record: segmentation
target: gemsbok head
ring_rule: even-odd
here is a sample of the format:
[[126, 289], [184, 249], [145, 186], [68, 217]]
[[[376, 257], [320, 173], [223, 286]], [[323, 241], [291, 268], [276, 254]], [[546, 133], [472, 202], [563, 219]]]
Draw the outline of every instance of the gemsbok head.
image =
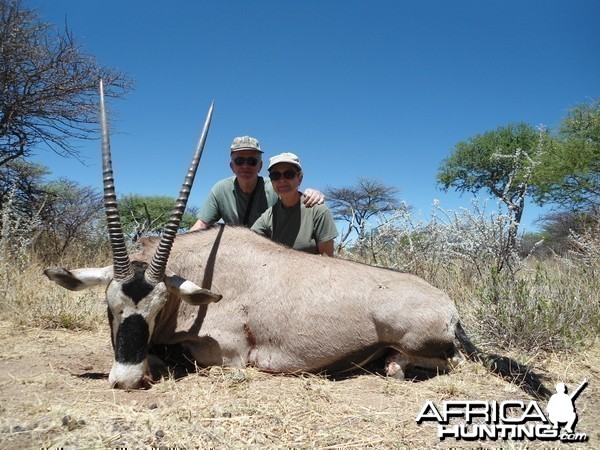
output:
[[50, 279], [66, 289], [75, 291], [97, 286], [105, 286], [114, 355], [114, 359], [109, 378], [110, 385], [115, 388], [134, 389], [147, 386], [148, 347], [157, 316], [167, 301], [169, 295], [173, 294], [195, 306], [219, 301], [221, 296], [201, 287], [186, 279], [165, 273], [168, 259], [186, 206], [205, 143], [213, 112], [214, 102], [210, 106], [195, 153], [185, 178], [176, 203], [156, 251], [149, 262], [131, 261], [127, 250], [117, 204], [111, 157], [110, 144], [105, 105], [103, 84], [100, 80], [100, 105], [102, 136], [102, 151], [104, 202], [113, 257], [113, 264], [104, 268], [60, 269], [47, 269], [43, 272]]

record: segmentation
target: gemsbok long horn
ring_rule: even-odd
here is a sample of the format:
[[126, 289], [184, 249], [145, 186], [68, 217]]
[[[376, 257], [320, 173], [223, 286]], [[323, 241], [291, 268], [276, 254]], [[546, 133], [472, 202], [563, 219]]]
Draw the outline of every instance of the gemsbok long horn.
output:
[[113, 260], [114, 280], [127, 281], [133, 276], [133, 272], [126, 246], [122, 229], [116, 198], [114, 179], [112, 166], [109, 134], [105, 107], [103, 81], [100, 80], [99, 90], [100, 94], [101, 123], [103, 176], [104, 194], [104, 204], [106, 212], [109, 236], [113, 254]]
[[200, 140], [199, 141], [192, 161], [186, 175], [175, 206], [170, 217], [169, 221], [165, 226], [162, 238], [153, 257], [149, 267], [146, 271], [145, 276], [146, 280], [153, 285], [161, 281], [164, 275], [167, 263], [175, 237], [182, 219], [201, 157], [211, 121], [214, 107], [214, 100], [210, 106], [206, 119]]

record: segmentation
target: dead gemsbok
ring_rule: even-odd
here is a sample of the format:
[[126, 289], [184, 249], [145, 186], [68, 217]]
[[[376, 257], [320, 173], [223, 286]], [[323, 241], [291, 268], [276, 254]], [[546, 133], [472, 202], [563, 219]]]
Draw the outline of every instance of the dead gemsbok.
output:
[[198, 147], [182, 188], [176, 207], [162, 237], [143, 240], [143, 251], [129, 256], [125, 244], [116, 203], [103, 96], [101, 88], [102, 139], [105, 203], [113, 252], [113, 265], [104, 268], [48, 269], [44, 272], [51, 280], [68, 289], [76, 290], [105, 285], [115, 358], [108, 380], [112, 387], [128, 389], [146, 386], [149, 348], [179, 346], [197, 366], [223, 365], [237, 367], [251, 365], [268, 372], [285, 373], [318, 372], [339, 373], [388, 355], [388, 374], [401, 378], [409, 365], [446, 371], [461, 358], [455, 344], [460, 343], [470, 358], [484, 363], [493, 371], [517, 383], [536, 396], [548, 396], [549, 392], [529, 369], [510, 359], [484, 354], [473, 345], [461, 327], [455, 306], [448, 296], [416, 276], [338, 259], [306, 254], [281, 246], [244, 228], [224, 226], [198, 232], [176, 235], [203, 148], [212, 114], [211, 106]]

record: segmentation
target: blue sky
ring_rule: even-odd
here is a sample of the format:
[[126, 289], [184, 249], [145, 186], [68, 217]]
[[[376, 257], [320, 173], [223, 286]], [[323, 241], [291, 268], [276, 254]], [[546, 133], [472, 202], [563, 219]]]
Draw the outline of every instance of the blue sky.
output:
[[[125, 100], [110, 102], [116, 118], [111, 131], [117, 192], [176, 196], [195, 147], [210, 102], [215, 99], [213, 122], [189, 204], [200, 206], [213, 183], [229, 175], [229, 146], [234, 136], [251, 135], [259, 139], [267, 157], [286, 150], [299, 154], [305, 171], [303, 187], [352, 186], [360, 175], [375, 178], [401, 189], [400, 197], [427, 218], [435, 198], [445, 210], [469, 206], [471, 196], [441, 192], [434, 178], [443, 159], [449, 155], [457, 141], [517, 121], [556, 127], [570, 107], [600, 96], [600, 4], [598, 0], [413, 1], [335, 1], [313, 0], [202, 1], [24, 0], [24, 6], [37, 8], [42, 19], [60, 26], [66, 22], [84, 50], [105, 65], [122, 70], [135, 80], [135, 90]], [[98, 141], [80, 143], [86, 165], [40, 150], [35, 161], [47, 165], [56, 177], [67, 177], [89, 186], [102, 187]], [[542, 210], [528, 204], [522, 221], [529, 231]]]

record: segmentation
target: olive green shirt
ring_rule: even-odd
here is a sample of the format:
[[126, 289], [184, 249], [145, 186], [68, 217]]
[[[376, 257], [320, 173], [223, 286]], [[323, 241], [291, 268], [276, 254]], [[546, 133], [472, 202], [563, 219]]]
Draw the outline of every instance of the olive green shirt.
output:
[[285, 208], [279, 200], [270, 208], [265, 211], [252, 227], [253, 231], [266, 236], [277, 242], [301, 251], [318, 254], [317, 244], [331, 240], [339, 235], [330, 211], [324, 204], [307, 208], [302, 201], [290, 208]]
[[[198, 215], [199, 219], [208, 224], [213, 224], [222, 219], [226, 224], [237, 225], [242, 225], [248, 206], [251, 195], [243, 192], [240, 187], [235, 176], [221, 180], [216, 183], [211, 190], [208, 197]], [[277, 195], [274, 191], [270, 180], [258, 176], [258, 180], [249, 214], [247, 226], [251, 226], [268, 208], [275, 204], [278, 199]]]

